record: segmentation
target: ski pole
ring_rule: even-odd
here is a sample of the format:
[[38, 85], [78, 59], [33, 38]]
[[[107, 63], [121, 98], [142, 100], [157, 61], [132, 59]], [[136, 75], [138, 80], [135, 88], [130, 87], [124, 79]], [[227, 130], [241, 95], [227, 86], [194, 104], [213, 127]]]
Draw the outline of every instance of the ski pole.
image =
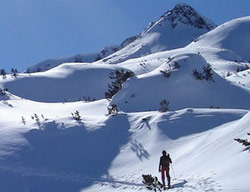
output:
[[171, 162], [171, 168], [173, 172], [174, 178], [176, 179], [175, 173]]

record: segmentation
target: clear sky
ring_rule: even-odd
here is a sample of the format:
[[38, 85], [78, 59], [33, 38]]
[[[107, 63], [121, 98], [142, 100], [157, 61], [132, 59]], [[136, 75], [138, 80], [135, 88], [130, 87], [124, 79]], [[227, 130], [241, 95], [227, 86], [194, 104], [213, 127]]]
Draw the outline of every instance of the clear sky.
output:
[[12, 68], [16, 68], [20, 71], [23, 71], [30, 66], [47, 59], [70, 56], [81, 53], [89, 53], [98, 52], [104, 47], [110, 45], [118, 45], [124, 40], [139, 33], [152, 21], [156, 21], [162, 14], [171, 9], [178, 3], [186, 3], [190, 5], [198, 11], [202, 15], [213, 21], [214, 23], [219, 24], [235, 18], [250, 15], [250, 0], [0, 0], [0, 69], [5, 68], [8, 72]]

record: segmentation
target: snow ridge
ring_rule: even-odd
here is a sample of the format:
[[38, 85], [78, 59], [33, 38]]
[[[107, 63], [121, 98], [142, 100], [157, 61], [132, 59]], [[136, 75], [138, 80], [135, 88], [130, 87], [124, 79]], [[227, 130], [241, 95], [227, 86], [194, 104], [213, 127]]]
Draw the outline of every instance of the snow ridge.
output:
[[25, 71], [26, 73], [43, 72], [56, 67], [64, 63], [89, 63], [100, 60], [100, 59], [104, 58], [113, 53], [117, 51], [119, 48], [120, 47], [114, 45], [112, 46], [108, 46], [98, 53], [88, 54], [78, 54], [70, 57], [66, 57], [53, 59], [49, 59], [38, 63], [30, 67]]

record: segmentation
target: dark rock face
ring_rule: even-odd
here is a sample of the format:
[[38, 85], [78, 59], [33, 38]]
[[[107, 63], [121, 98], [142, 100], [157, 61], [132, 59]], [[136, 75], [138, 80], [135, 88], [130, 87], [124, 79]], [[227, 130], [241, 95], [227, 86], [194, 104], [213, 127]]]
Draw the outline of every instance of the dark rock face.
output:
[[207, 21], [202, 17], [190, 6], [186, 4], [178, 4], [171, 10], [165, 13], [162, 17], [164, 17], [164, 20], [170, 20], [172, 23], [173, 28], [174, 28], [179, 24], [177, 23], [181, 23], [193, 26], [201, 29], [205, 29], [210, 30], [214, 28], [215, 28], [215, 26], [214, 24]]

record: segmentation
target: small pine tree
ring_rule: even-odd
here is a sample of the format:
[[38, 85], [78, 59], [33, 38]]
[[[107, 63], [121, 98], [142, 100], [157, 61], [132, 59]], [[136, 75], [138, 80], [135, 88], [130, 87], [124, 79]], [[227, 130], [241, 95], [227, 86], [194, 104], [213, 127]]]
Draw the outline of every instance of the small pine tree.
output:
[[31, 118], [35, 120], [39, 128], [40, 129], [41, 129], [41, 125], [39, 117], [36, 113], [33, 114], [35, 115], [30, 117], [33, 117]]
[[34, 118], [37, 123], [40, 123], [40, 121], [39, 117], [35, 112], [34, 114]]
[[7, 74], [5, 70], [6, 69], [1, 69], [0, 74], [1, 74], [3, 79], [6, 79], [7, 78], [6, 74]]
[[160, 110], [161, 112], [165, 112], [168, 111], [169, 107], [168, 109], [169, 103], [169, 102], [164, 99], [164, 101], [163, 99], [160, 103]]
[[193, 71], [193, 75], [197, 78], [195, 79], [202, 80], [204, 78], [202, 74], [203, 73], [198, 72], [197, 69], [194, 69]]
[[4, 89], [0, 88], [0, 94], [1, 96], [5, 96], [8, 90], [9, 89]]
[[119, 69], [121, 70], [116, 70], [113, 72], [111, 72], [109, 78], [113, 80], [111, 83], [111, 85], [108, 85], [108, 89], [109, 88], [107, 92], [105, 92], [105, 98], [108, 99], [112, 98], [122, 87], [122, 84], [129, 78], [135, 75], [133, 72], [124, 70], [125, 69]]
[[206, 67], [203, 67], [204, 79], [207, 80], [212, 80], [213, 82], [213, 75], [211, 65], [207, 65]]
[[168, 78], [172, 75], [171, 74], [170, 70], [166, 69], [164, 70], [160, 70], [160, 72], [165, 76], [163, 77]]
[[79, 111], [76, 110], [76, 112], [72, 113], [71, 114], [74, 120], [75, 119], [77, 121], [78, 121], [82, 120], [80, 115]]
[[175, 69], [179, 69], [181, 67], [179, 63], [175, 61], [173, 64], [174, 68]]
[[237, 67], [236, 71], [237, 73], [241, 71], [241, 68], [239, 67]]
[[213, 76], [211, 65], [208, 64], [206, 67], [203, 67], [203, 72], [198, 72], [197, 69], [194, 69], [193, 71], [193, 75], [197, 78], [195, 79], [202, 80], [204, 79], [208, 81], [209, 80], [213, 81], [214, 83]]
[[[247, 139], [243, 139], [237, 138], [238, 139], [233, 139], [236, 141], [242, 144], [243, 146], [250, 147], [250, 143]], [[250, 136], [250, 133], [248, 133], [246, 134]]]
[[113, 116], [117, 114], [118, 113], [118, 109], [117, 105], [113, 104], [114, 105], [108, 106], [107, 110], [108, 108], [108, 112], [107, 116], [112, 115]]
[[18, 74], [18, 70], [13, 68], [11, 70], [12, 77], [17, 78]]
[[[233, 139], [236, 141], [246, 147], [245, 148], [244, 150], [248, 150], [250, 154], [250, 141], [246, 140], [248, 139], [244, 139], [236, 138], [238, 139]], [[250, 133], [247, 133], [248, 136], [250, 136]]]
[[22, 115], [21, 120], [22, 118], [22, 122], [25, 126], [26, 122], [26, 121], [24, 117]]
[[226, 75], [228, 77], [232, 75], [232, 74], [229, 70]]
[[250, 68], [246, 63], [245, 66], [237, 67], [236, 71], [237, 73], [243, 71], [248, 70]]

